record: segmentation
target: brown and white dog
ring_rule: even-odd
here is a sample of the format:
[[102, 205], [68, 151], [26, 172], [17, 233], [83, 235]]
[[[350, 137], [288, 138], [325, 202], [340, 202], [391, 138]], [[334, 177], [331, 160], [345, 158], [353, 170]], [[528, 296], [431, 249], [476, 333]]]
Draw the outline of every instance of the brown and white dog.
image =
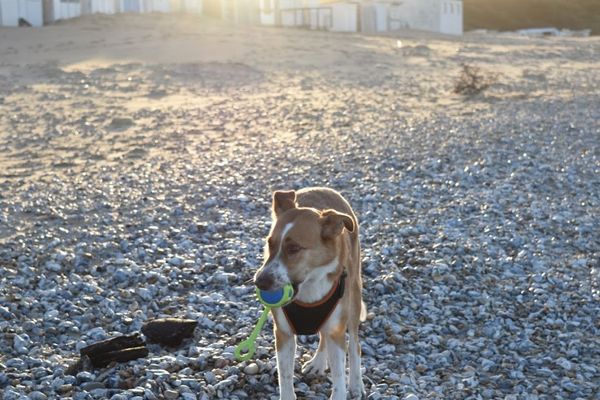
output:
[[[254, 277], [255, 285], [262, 290], [275, 290], [291, 282], [296, 290], [293, 303], [283, 308], [272, 309], [275, 325], [276, 350], [280, 395], [281, 400], [297, 399], [293, 387], [294, 362], [296, 347], [295, 334], [306, 334], [305, 329], [318, 331], [320, 340], [317, 352], [302, 368], [303, 373], [323, 374], [329, 364], [332, 380], [331, 400], [345, 400], [348, 393], [346, 383], [346, 351], [349, 359], [349, 392], [352, 398], [366, 398], [361, 372], [360, 349], [358, 331], [360, 322], [365, 320], [366, 310], [362, 297], [361, 261], [357, 219], [349, 203], [336, 191], [326, 188], [308, 188], [297, 191], [277, 191], [273, 193], [272, 213], [273, 223], [265, 248], [265, 261]], [[294, 320], [290, 307], [299, 308], [305, 314]], [[312, 314], [314, 310], [321, 310], [321, 322], [313, 323], [319, 317]], [[326, 303], [330, 304], [330, 310], [322, 310]], [[349, 337], [348, 347], [346, 343], [346, 331]], [[304, 324], [312, 325], [308, 329]]]

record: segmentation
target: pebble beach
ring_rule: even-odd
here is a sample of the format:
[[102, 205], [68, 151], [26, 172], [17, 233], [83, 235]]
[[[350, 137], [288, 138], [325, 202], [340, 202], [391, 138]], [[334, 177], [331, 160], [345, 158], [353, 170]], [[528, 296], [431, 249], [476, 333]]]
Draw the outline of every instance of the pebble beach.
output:
[[[258, 338], [255, 359], [240, 363], [233, 358], [234, 347], [249, 335], [261, 311], [251, 280], [262, 261], [263, 244], [271, 225], [271, 191], [325, 185], [339, 190], [353, 206], [359, 220], [367, 320], [361, 327], [363, 375], [369, 399], [409, 400], [428, 399], [600, 399], [600, 38], [529, 38], [506, 33], [467, 33], [461, 38], [410, 31], [374, 36], [230, 25], [219, 20], [179, 15], [119, 15], [81, 18], [38, 29], [0, 28], [0, 399], [196, 399], [279, 399], [271, 321]], [[148, 357], [69, 375], [64, 372], [85, 346], [110, 337], [138, 332], [145, 322], [162, 316], [198, 320], [194, 336], [173, 349], [150, 344]], [[294, 389], [299, 399], [327, 400], [331, 387], [328, 377], [302, 376], [300, 366], [316, 351], [318, 337], [299, 337]], [[477, 66], [491, 84], [476, 95], [453, 93], [463, 64]]]

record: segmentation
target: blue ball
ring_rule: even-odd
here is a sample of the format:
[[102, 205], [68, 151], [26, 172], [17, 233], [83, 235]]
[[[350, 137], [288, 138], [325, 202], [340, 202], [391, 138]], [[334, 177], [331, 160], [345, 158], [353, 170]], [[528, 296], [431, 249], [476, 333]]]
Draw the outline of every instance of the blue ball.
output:
[[282, 299], [284, 295], [284, 290], [283, 288], [279, 288], [279, 289], [271, 291], [260, 290], [260, 296], [264, 303], [271, 304], [275, 304], [279, 303]]

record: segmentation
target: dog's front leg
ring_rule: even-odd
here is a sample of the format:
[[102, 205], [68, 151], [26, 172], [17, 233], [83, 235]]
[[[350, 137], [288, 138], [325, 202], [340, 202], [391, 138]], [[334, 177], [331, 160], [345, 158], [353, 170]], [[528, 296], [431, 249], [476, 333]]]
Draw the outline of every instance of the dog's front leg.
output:
[[361, 351], [358, 336], [358, 327], [349, 327], [349, 344], [348, 348], [349, 368], [349, 388], [352, 399], [366, 399], [367, 397], [362, 378], [360, 354]]
[[339, 329], [331, 335], [327, 335], [327, 343], [326, 347], [328, 355], [332, 382], [332, 392], [330, 400], [346, 400], [347, 396], [346, 385], [346, 354], [345, 329]]
[[295, 335], [286, 333], [279, 329], [275, 328], [277, 364], [277, 367], [279, 380], [280, 400], [295, 400], [296, 398], [293, 385], [294, 365], [296, 346], [296, 340]]

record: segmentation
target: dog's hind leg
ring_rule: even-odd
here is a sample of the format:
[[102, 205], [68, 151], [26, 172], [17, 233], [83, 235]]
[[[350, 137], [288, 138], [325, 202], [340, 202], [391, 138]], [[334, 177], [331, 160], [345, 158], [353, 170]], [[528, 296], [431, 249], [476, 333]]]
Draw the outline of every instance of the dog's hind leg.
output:
[[318, 348], [315, 354], [312, 359], [305, 363], [302, 368], [302, 373], [305, 375], [324, 375], [327, 367], [327, 360], [326, 341], [323, 334], [320, 332], [320, 339]]
[[296, 336], [285, 333], [281, 330], [276, 328], [275, 331], [276, 345], [277, 367], [279, 382], [280, 396], [280, 400], [296, 400], [293, 383], [294, 364], [296, 349]]

